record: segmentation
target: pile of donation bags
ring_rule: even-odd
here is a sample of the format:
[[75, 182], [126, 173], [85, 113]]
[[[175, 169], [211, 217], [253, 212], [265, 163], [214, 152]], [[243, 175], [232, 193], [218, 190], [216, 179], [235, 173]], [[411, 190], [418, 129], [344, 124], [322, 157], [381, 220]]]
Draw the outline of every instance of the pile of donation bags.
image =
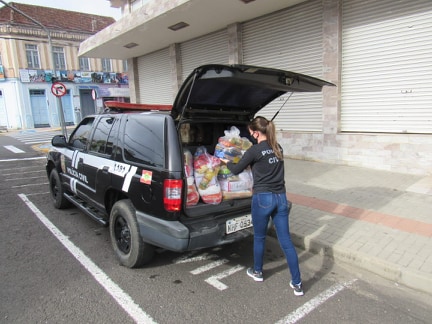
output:
[[187, 149], [184, 151], [185, 167], [185, 171], [187, 179], [187, 206], [192, 206], [197, 204], [200, 198], [204, 203], [211, 204], [220, 204], [222, 200], [251, 197], [252, 193], [252, 188], [253, 182], [251, 170], [249, 168], [237, 175], [233, 175], [226, 166], [221, 164], [221, 158], [230, 160], [234, 163], [238, 162], [244, 153], [253, 144], [246, 138], [241, 138], [239, 130], [233, 126], [229, 131], [225, 131], [225, 136], [219, 138], [216, 146], [214, 155], [209, 154], [204, 146], [198, 147], [194, 155]]

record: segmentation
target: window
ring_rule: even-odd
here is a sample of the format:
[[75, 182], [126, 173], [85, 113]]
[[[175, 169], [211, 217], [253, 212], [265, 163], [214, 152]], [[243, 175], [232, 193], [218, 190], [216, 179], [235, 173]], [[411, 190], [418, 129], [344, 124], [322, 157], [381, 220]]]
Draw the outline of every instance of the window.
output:
[[112, 72], [111, 61], [111, 60], [107, 58], [103, 58], [101, 59], [102, 67], [102, 71], [105, 72]]
[[142, 116], [145, 118], [141, 118], [137, 115], [132, 118], [128, 118], [125, 129], [124, 142], [124, 156], [125, 160], [151, 166], [164, 167], [165, 154], [164, 149], [164, 140], [165, 120], [162, 118], [152, 118], [149, 116]]
[[116, 120], [112, 117], [104, 117], [100, 119], [100, 120], [95, 130], [90, 146], [90, 151], [98, 153], [111, 155], [113, 146], [113, 140], [112, 136], [108, 142], [108, 138], [112, 128]]
[[79, 60], [79, 66], [81, 71], [90, 71], [90, 62], [89, 58], [85, 57], [80, 57]]
[[123, 60], [123, 72], [127, 72], [128, 70], [128, 65], [127, 60]]
[[63, 47], [54, 46], [53, 49], [53, 55], [55, 66], [56, 69], [61, 70], [65, 70], [66, 68], [65, 58], [64, 51]]
[[94, 120], [93, 116], [92, 118], [87, 118], [82, 121], [76, 129], [71, 135], [69, 142], [72, 146], [78, 149], [82, 150], [86, 149], [90, 134]]
[[28, 68], [36, 69], [40, 68], [39, 55], [37, 47], [37, 45], [29, 44], [25, 44], [27, 60]]

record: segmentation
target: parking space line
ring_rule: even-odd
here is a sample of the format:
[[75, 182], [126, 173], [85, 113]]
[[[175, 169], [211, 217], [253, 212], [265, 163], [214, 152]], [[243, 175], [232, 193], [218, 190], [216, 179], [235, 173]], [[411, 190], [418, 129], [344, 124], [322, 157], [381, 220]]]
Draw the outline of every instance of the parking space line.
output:
[[4, 159], [0, 160], [0, 162], [7, 162], [22, 161], [33, 160], [46, 159], [46, 156], [42, 156], [40, 157], [24, 158], [20, 158]]
[[10, 151], [14, 153], [24, 153], [26, 152], [12, 145], [7, 145], [3, 147]]
[[204, 272], [208, 271], [221, 265], [229, 262], [229, 260], [225, 259], [221, 259], [213, 262], [190, 271], [190, 273], [195, 275], [200, 274]]
[[33, 213], [45, 226], [60, 242], [81, 264], [127, 313], [136, 323], [156, 323], [149, 315], [144, 312], [138, 304], [114, 282], [89, 258], [76, 246], [52, 223], [46, 217], [27, 197], [24, 193], [18, 195]]
[[194, 256], [197, 252], [198, 251], [193, 251], [189, 253], [178, 258], [174, 260], [173, 261], [174, 264], [190, 263], [194, 262], [210, 260], [216, 258], [217, 256], [213, 254], [204, 253], [200, 255], [196, 256]]
[[21, 188], [26, 187], [37, 186], [48, 185], [48, 182], [43, 182], [45, 183], [37, 183], [31, 184], [19, 185], [11, 186], [11, 188]]
[[244, 269], [244, 267], [240, 265], [233, 267], [214, 276], [212, 276], [204, 281], [221, 291], [226, 289], [229, 287], [228, 286], [221, 282], [219, 280], [227, 277], [235, 273]]
[[357, 279], [354, 279], [344, 283], [339, 283], [334, 285], [325, 291], [321, 293], [298, 308], [287, 316], [276, 323], [277, 324], [289, 324], [296, 323], [319, 306], [335, 295], [339, 292], [348, 287], [352, 285]]

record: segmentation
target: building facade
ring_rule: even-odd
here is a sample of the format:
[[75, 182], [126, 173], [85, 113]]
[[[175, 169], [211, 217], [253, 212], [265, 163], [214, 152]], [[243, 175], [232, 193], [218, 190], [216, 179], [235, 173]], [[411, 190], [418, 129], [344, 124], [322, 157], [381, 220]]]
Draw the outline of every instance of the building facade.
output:
[[[79, 44], [90, 36], [115, 22], [113, 18], [16, 3], [9, 3], [15, 10], [7, 6], [0, 8], [0, 126], [10, 129], [23, 129], [39, 127], [53, 127], [60, 126], [60, 113], [62, 108], [66, 125], [76, 124], [86, 115], [92, 113], [103, 107], [103, 97], [129, 97], [125, 60], [109, 59], [109, 53], [103, 58], [78, 57]], [[65, 88], [60, 97], [52, 88], [53, 81], [60, 82]]]
[[312, 75], [334, 83], [337, 87], [324, 89], [322, 94], [293, 95], [285, 104], [286, 96], [270, 104], [260, 114], [271, 117], [283, 106], [275, 121], [280, 142], [287, 157], [358, 166], [405, 173], [431, 175], [432, 168], [432, 85], [429, 81], [432, 76], [432, 2], [428, 0], [315, 0], [303, 1], [255, 0], [251, 1], [211, 0], [185, 0], [147, 1], [117, 0], [111, 4], [122, 9], [123, 16], [120, 20], [82, 43], [79, 54], [99, 58], [108, 47], [114, 58], [128, 59], [131, 101], [141, 103], [171, 103], [180, 84], [194, 67], [207, 63], [250, 64], [284, 69]]

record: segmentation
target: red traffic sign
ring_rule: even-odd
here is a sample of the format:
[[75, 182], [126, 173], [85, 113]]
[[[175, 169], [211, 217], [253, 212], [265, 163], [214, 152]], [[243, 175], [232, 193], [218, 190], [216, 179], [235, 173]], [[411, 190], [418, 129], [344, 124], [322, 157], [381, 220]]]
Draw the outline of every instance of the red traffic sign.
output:
[[60, 82], [56, 82], [52, 84], [51, 91], [55, 96], [60, 97], [65, 95], [67, 90], [64, 84]]

